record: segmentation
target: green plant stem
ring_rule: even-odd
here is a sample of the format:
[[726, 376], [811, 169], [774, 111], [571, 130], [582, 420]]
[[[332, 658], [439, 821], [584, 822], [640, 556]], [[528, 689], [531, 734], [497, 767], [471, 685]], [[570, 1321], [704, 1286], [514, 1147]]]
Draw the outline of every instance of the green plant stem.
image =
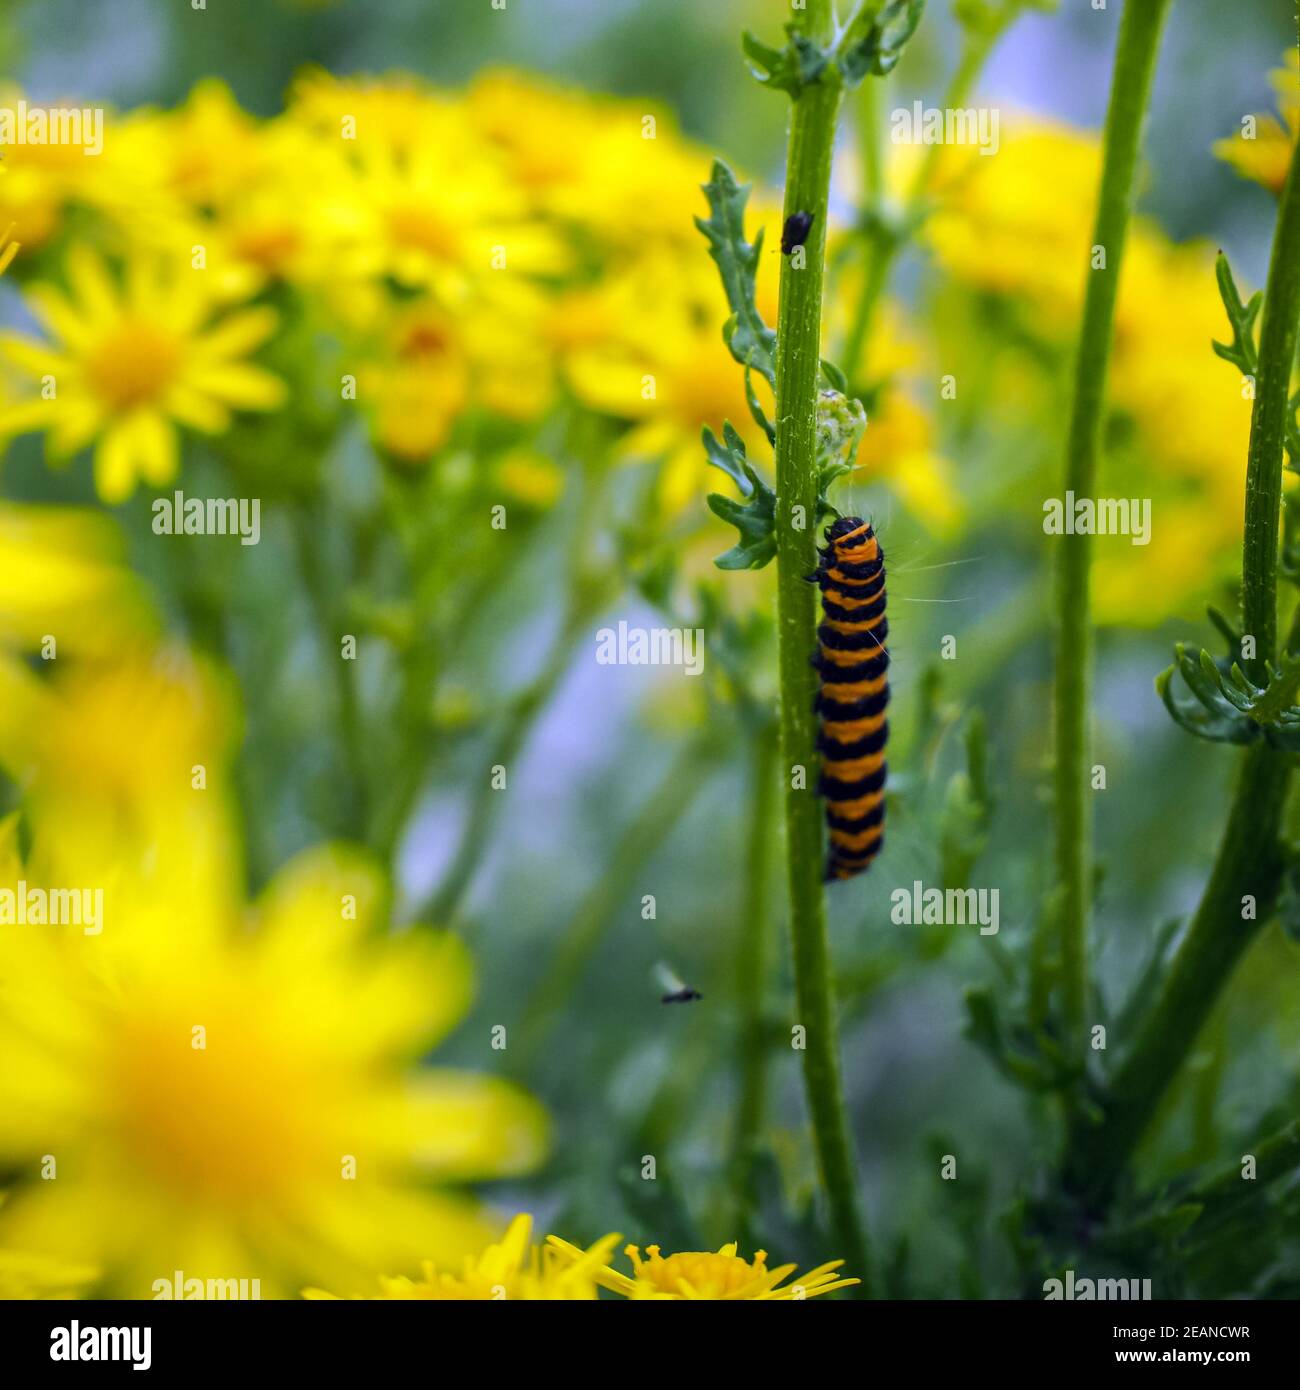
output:
[[[940, 143], [927, 146], [915, 172], [900, 223], [896, 228], [883, 221], [883, 166], [878, 93], [884, 84], [878, 79], [867, 78], [859, 93], [858, 128], [864, 172], [864, 202], [861, 213], [866, 270], [863, 284], [839, 363], [852, 384], [862, 381], [867, 369], [866, 350], [875, 314], [894, 263], [921, 221], [922, 209], [944, 148]], [[1004, 26], [967, 37], [957, 67], [944, 94], [944, 109], [962, 108]]]
[[338, 583], [331, 573], [320, 543], [325, 521], [316, 505], [304, 498], [293, 504], [293, 521], [303, 585], [316, 620], [323, 664], [330, 670], [334, 684], [337, 726], [342, 747], [344, 783], [337, 800], [340, 833], [365, 844], [369, 830], [369, 799], [363, 721], [355, 674], [356, 661], [343, 658], [340, 642], [346, 628], [337, 594]]
[[1297, 344], [1297, 322], [1300, 318], [1300, 147], [1296, 146], [1283, 190], [1272, 250], [1259, 340], [1258, 373], [1248, 449], [1242, 591], [1243, 633], [1256, 637], [1255, 660], [1243, 664], [1258, 685], [1267, 684], [1266, 664], [1276, 656], [1279, 519], [1281, 507], [1283, 452], [1291, 379]]
[[[1260, 742], [1244, 754], [1223, 838], [1203, 897], [1153, 1005], [1108, 1088], [1101, 1125], [1084, 1131], [1074, 1149], [1074, 1181], [1097, 1201], [1107, 1194], [1140, 1138], [1158, 1102], [1195, 1043], [1199, 1031], [1245, 949], [1258, 934], [1274, 906], [1285, 859], [1279, 839], [1292, 760]], [[1277, 532], [1286, 402], [1300, 319], [1300, 147], [1296, 148], [1284, 189], [1272, 252], [1260, 339], [1260, 367], [1249, 444], [1243, 560], [1243, 590], [1247, 629], [1257, 635], [1259, 661], [1272, 656], [1276, 625]], [[1300, 609], [1287, 642], [1288, 651], [1300, 648]], [[1254, 920], [1243, 920], [1243, 898], [1255, 899]]]
[[[814, 217], [803, 267], [795, 269], [789, 256], [782, 261], [777, 337], [777, 497], [778, 628], [782, 774], [785, 785], [786, 857], [798, 1022], [804, 1027], [804, 1079], [821, 1180], [829, 1202], [835, 1232], [850, 1270], [865, 1281], [869, 1276], [867, 1246], [857, 1200], [855, 1167], [842, 1097], [823, 890], [822, 812], [815, 785], [818, 762], [813, 711], [816, 680], [810, 663], [816, 626], [815, 589], [804, 578], [817, 566], [815, 432], [828, 197], [837, 116], [842, 93], [839, 83], [828, 77], [802, 89], [794, 103], [788, 148], [784, 216], [810, 211]], [[804, 24], [810, 38], [825, 43], [834, 23], [829, 0], [810, 0]], [[805, 786], [794, 786], [795, 768], [803, 768]]]
[[[1128, 0], [1121, 22], [1104, 136], [1102, 174], [1092, 246], [1104, 248], [1105, 266], [1088, 270], [1066, 454], [1065, 491], [1091, 498], [1095, 490], [1116, 299], [1132, 202], [1140, 141], [1167, 0]], [[1089, 741], [1087, 725], [1091, 683], [1090, 536], [1064, 535], [1056, 539], [1060, 550], [1056, 595], [1055, 754], [1056, 867], [1062, 971], [1062, 1021], [1068, 1053], [1082, 1064], [1088, 1005], [1088, 928], [1092, 867], [1088, 777]]]
[[514, 775], [518, 759], [540, 714], [546, 709], [568, 669], [576, 646], [595, 610], [579, 598], [571, 603], [562, 627], [539, 673], [511, 700], [495, 740], [488, 765], [482, 769], [450, 864], [437, 888], [415, 914], [416, 919], [441, 927], [451, 926], [488, 846], [499, 794], [488, 775], [488, 766], [506, 767], [508, 776]]
[[560, 1011], [572, 999], [586, 969], [605, 934], [614, 921], [619, 904], [628, 896], [639, 872], [691, 806], [716, 768], [718, 749], [717, 737], [688, 739], [670, 765], [669, 770], [621, 834], [601, 876], [582, 899], [546, 971], [532, 992], [519, 1027], [521, 1064], [526, 1069], [537, 1055]]
[[1186, 1199], [1203, 1205], [1204, 1211], [1197, 1224], [1196, 1235], [1201, 1235], [1208, 1229], [1217, 1228], [1241, 1208], [1254, 1202], [1260, 1190], [1300, 1167], [1300, 1122], [1291, 1120], [1279, 1130], [1246, 1142], [1245, 1152], [1256, 1158], [1254, 1181], [1243, 1181], [1240, 1161], [1234, 1161], [1201, 1186], [1188, 1194]]
[[736, 981], [741, 1017], [737, 1038], [740, 1085], [732, 1144], [732, 1189], [739, 1211], [736, 1238], [748, 1244], [750, 1233], [746, 1228], [753, 1203], [754, 1158], [765, 1117], [770, 1023], [768, 1003], [771, 933], [769, 873], [777, 787], [777, 748], [774, 729], [760, 723], [751, 736], [749, 806], [745, 876], [737, 936]]

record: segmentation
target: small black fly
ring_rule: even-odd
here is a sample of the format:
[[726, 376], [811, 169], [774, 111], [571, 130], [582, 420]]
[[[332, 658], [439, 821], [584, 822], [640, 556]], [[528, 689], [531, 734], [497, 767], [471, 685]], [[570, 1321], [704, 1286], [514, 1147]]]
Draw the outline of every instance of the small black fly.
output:
[[783, 254], [789, 255], [797, 247], [805, 244], [814, 221], [814, 214], [807, 212], [796, 212], [786, 219], [782, 235], [781, 249]]
[[699, 991], [687, 985], [668, 964], [661, 962], [655, 968], [661, 987], [665, 991], [662, 995], [663, 1004], [684, 1003], [700, 1000], [703, 996]]
[[702, 999], [702, 993], [688, 986], [681, 989], [662, 995], [662, 1002], [666, 1004], [690, 1002]]

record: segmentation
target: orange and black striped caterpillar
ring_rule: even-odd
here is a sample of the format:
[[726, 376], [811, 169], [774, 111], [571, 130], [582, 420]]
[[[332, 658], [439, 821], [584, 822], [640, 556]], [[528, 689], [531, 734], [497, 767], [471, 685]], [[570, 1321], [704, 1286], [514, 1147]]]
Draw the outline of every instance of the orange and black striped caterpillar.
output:
[[824, 756], [818, 791], [825, 798], [829, 841], [825, 879], [845, 879], [866, 871], [882, 847], [884, 837], [888, 685], [888, 662], [884, 555], [870, 524], [857, 517], [841, 517], [827, 528], [817, 570], [810, 577], [821, 589], [824, 620], [818, 628], [819, 651], [812, 661], [821, 678], [815, 708], [821, 724], [818, 746]]

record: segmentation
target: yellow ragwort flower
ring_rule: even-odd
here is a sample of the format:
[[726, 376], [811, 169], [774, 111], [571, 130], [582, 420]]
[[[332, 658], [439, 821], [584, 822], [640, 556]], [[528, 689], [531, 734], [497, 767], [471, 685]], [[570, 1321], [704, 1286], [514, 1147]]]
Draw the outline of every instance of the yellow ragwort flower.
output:
[[[532, 1216], [526, 1213], [515, 1216], [501, 1241], [488, 1246], [478, 1257], [466, 1256], [458, 1274], [438, 1270], [434, 1263], [425, 1261], [422, 1279], [380, 1278], [381, 1293], [369, 1297], [383, 1301], [562, 1301], [597, 1299], [597, 1278], [619, 1237], [612, 1233], [572, 1259], [555, 1245], [531, 1246]], [[318, 1300], [334, 1299], [336, 1295], [311, 1287], [303, 1291], [303, 1298]]]
[[[565, 377], [578, 399], [590, 409], [628, 422], [631, 426], [618, 444], [618, 456], [629, 461], [654, 463], [659, 467], [659, 498], [666, 514], [675, 517], [689, 506], [698, 506], [701, 494], [713, 480], [700, 439], [704, 424], [720, 435], [725, 421], [734, 425], [758, 459], [767, 447], [746, 402], [743, 368], [734, 361], [719, 329], [729, 313], [713, 266], [703, 254], [687, 267], [660, 247], [604, 286], [611, 330], [607, 336], [580, 334], [563, 354]], [[776, 264], [767, 256], [759, 272], [757, 301], [768, 322], [775, 322]], [[771, 393], [758, 373], [752, 375], [755, 390], [771, 415]], [[584, 316], [596, 322], [596, 310], [589, 305]], [[768, 224], [768, 245], [774, 228]]]
[[[680, 1252], [663, 1258], [657, 1245], [646, 1246], [646, 1259], [635, 1244], [624, 1248], [633, 1265], [631, 1277], [607, 1266], [594, 1273], [598, 1284], [629, 1299], [672, 1300], [796, 1300], [814, 1297], [861, 1283], [857, 1278], [837, 1278], [835, 1273], [843, 1264], [842, 1260], [827, 1262], [788, 1283], [783, 1282], [795, 1273], [795, 1263], [768, 1269], [766, 1251], [757, 1251], [751, 1263], [738, 1255], [735, 1242], [723, 1245], [717, 1252]], [[583, 1259], [587, 1253], [553, 1235], [547, 1240], [571, 1260]]]
[[152, 620], [138, 580], [123, 563], [121, 539], [109, 518], [86, 509], [0, 502], [0, 551], [5, 558], [0, 570], [0, 647], [29, 651], [47, 647], [46, 657], [73, 652], [119, 650], [124, 639], [150, 629]]
[[311, 72], [296, 83], [287, 116], [340, 155], [336, 195], [359, 216], [348, 247], [339, 251], [334, 267], [341, 279], [392, 277], [404, 287], [431, 290], [447, 305], [458, 307], [475, 282], [494, 276], [559, 272], [570, 259], [562, 236], [534, 217], [528, 202], [483, 136], [473, 128], [463, 104], [410, 78], [342, 79]]
[[0, 1300], [65, 1300], [83, 1297], [86, 1289], [97, 1280], [98, 1272], [91, 1266], [69, 1264], [43, 1256], [0, 1248]]
[[1274, 89], [1282, 121], [1269, 114], [1254, 115], [1246, 119], [1251, 123], [1235, 136], [1217, 141], [1213, 146], [1214, 155], [1230, 164], [1243, 176], [1261, 184], [1275, 194], [1280, 194], [1287, 175], [1293, 150], [1300, 133], [1300, 50], [1292, 49], [1286, 53], [1283, 66], [1270, 72], [1270, 82]]
[[[210, 915], [182, 857], [173, 862], [153, 920], [121, 920], [106, 905], [100, 931], [0, 921], [0, 1156], [21, 1182], [0, 1217], [0, 1244], [102, 1266], [109, 1294], [147, 1298], [155, 1281], [178, 1270], [196, 1279], [258, 1278], [264, 1297], [285, 1296], [315, 1278], [351, 1294], [365, 1288], [374, 1269], [414, 1267], [423, 1256], [452, 1264], [491, 1239], [492, 1228], [456, 1183], [520, 1173], [541, 1158], [545, 1122], [536, 1101], [503, 1080], [418, 1063], [468, 1008], [471, 984], [469, 956], [457, 939], [422, 928], [387, 936], [375, 919], [382, 885], [361, 855], [323, 846], [283, 868], [252, 914], [237, 913], [221, 927], [191, 926], [191, 914]], [[0, 838], [0, 884], [32, 879], [18, 862], [12, 830]], [[53, 1160], [58, 1181], [39, 1181]]]
[[106, 502], [117, 503], [129, 496], [140, 478], [155, 486], [168, 483], [178, 471], [178, 425], [213, 435], [227, 430], [233, 410], [274, 410], [284, 401], [284, 386], [278, 378], [245, 358], [274, 332], [277, 315], [267, 307], [247, 308], [213, 322], [213, 304], [200, 269], [166, 270], [151, 257], [132, 257], [120, 287], [99, 255], [80, 243], [67, 254], [68, 291], [43, 283], [29, 289], [31, 306], [53, 341], [43, 344], [11, 333], [0, 344], [6, 359], [40, 386], [39, 393], [0, 412], [0, 434], [45, 431], [52, 458], [65, 459], [94, 441], [95, 487]]

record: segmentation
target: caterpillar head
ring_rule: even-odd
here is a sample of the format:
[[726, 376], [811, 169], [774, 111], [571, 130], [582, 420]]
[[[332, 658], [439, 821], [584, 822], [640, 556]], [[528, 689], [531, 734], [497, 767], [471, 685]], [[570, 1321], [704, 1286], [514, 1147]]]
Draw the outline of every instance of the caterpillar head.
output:
[[841, 516], [834, 521], [826, 530], [825, 535], [827, 541], [833, 543], [844, 536], [861, 529], [865, 523], [861, 517]]

